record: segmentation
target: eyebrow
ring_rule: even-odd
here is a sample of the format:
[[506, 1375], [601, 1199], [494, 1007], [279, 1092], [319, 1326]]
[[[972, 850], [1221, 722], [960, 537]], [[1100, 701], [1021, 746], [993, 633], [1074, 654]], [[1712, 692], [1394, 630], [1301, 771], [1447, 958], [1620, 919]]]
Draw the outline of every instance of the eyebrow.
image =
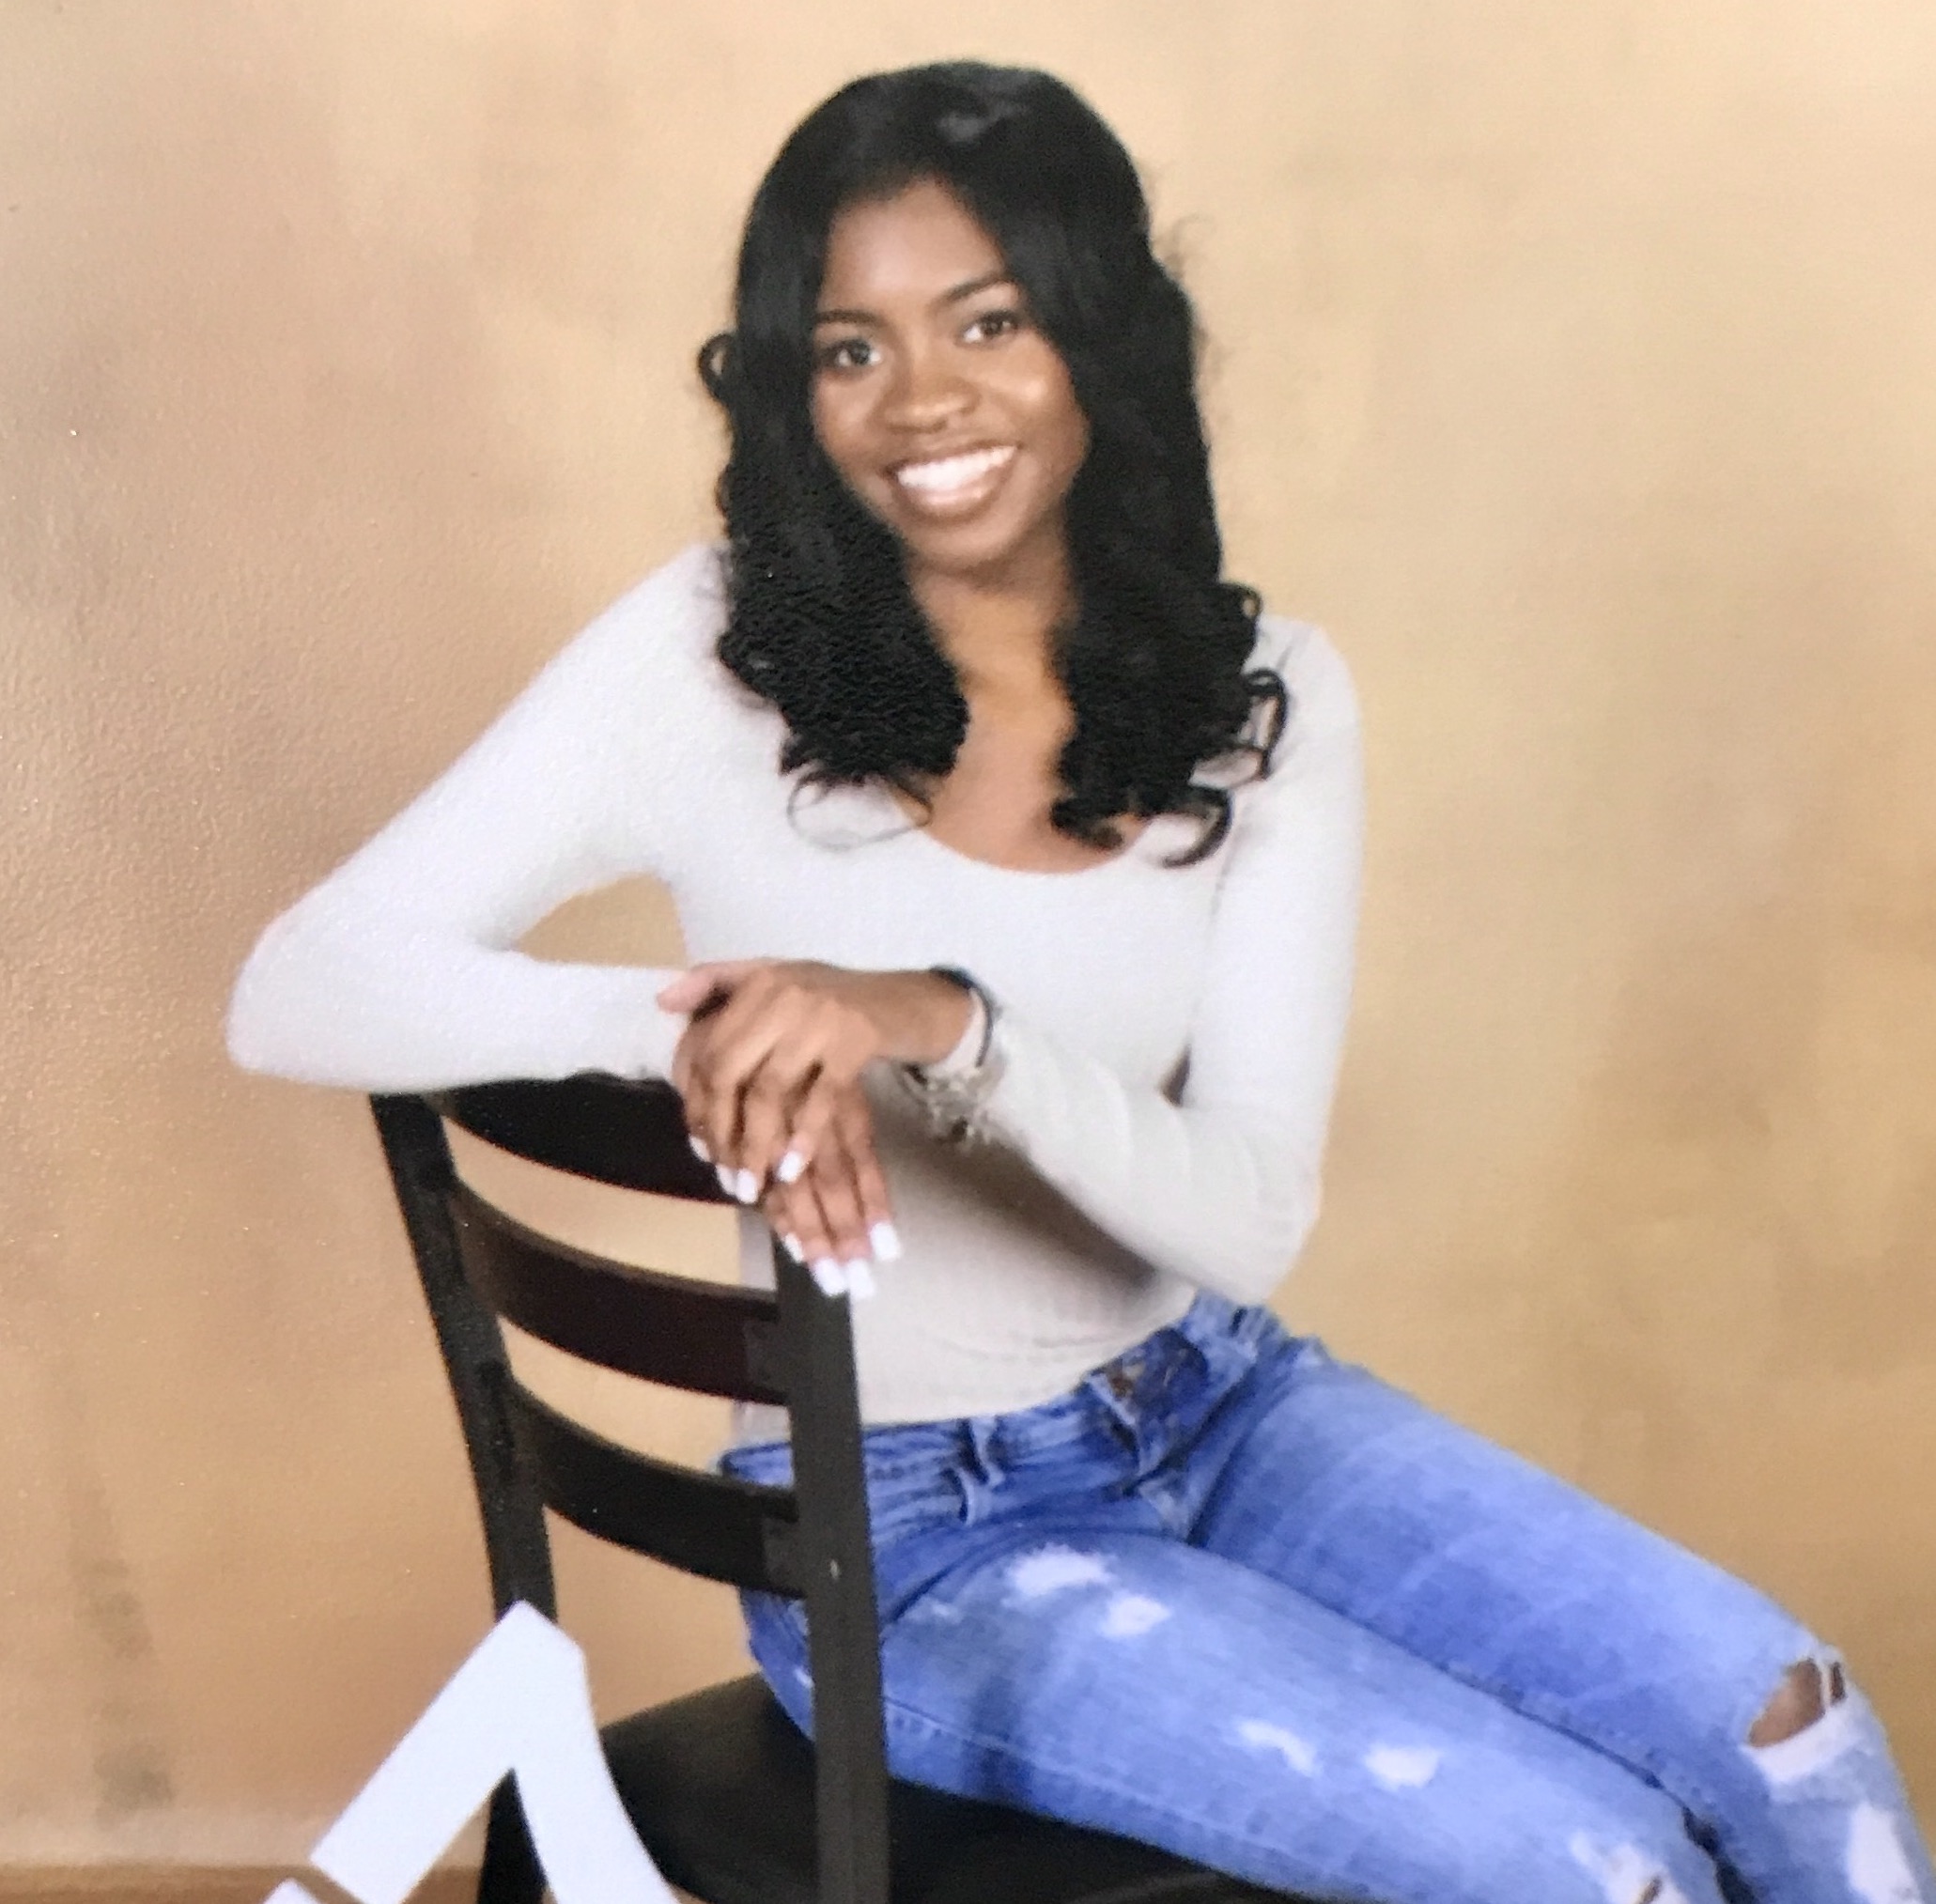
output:
[[[1012, 273], [998, 270], [953, 286], [937, 302], [943, 304], [953, 304], [997, 286], [1017, 285]], [[813, 321], [816, 326], [830, 323], [849, 323], [878, 326], [883, 320], [875, 314], [865, 310], [842, 308], [816, 311]]]

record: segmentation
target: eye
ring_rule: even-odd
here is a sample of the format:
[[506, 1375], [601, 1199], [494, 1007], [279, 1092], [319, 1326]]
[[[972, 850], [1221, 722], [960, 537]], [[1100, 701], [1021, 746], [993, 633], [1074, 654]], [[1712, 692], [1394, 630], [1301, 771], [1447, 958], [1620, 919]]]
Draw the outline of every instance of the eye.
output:
[[838, 338], [816, 348], [813, 358], [817, 368], [832, 371], [853, 371], [866, 368], [873, 359], [874, 347], [867, 337], [856, 334]]
[[1024, 324], [1023, 314], [1016, 308], [1005, 306], [979, 312], [969, 321], [964, 333], [969, 341], [986, 341], [1002, 337], [1020, 331]]

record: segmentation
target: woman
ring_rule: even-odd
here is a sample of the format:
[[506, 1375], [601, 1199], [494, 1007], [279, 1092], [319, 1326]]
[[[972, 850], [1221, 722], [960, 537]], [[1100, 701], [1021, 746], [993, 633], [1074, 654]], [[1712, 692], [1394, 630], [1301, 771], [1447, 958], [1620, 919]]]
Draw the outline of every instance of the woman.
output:
[[[901, 1775], [1143, 1837], [1270, 1886], [1402, 1904], [1906, 1899], [1936, 1890], [1877, 1724], [1833, 1653], [1757, 1593], [1280, 1328], [1262, 1305], [1309, 1231], [1347, 1007], [1360, 847], [1360, 738], [1349, 675], [1329, 644], [1222, 580], [1185, 295], [1151, 254], [1145, 204], [1128, 156], [1074, 93], [1040, 73], [954, 64], [872, 77], [842, 89], [793, 133], [756, 194], [740, 255], [734, 329], [701, 354], [732, 435], [720, 496], [729, 540], [679, 556], [581, 634], [447, 776], [265, 935], [237, 988], [230, 1045], [240, 1063], [316, 1081], [393, 1090], [594, 1070], [674, 1078], [697, 1147], [743, 1202], [746, 1273], [762, 1277], [767, 1223], [854, 1312], [879, 1574], [891, 1761]], [[682, 974], [535, 963], [510, 948], [567, 895], [641, 871], [667, 882], [698, 963]], [[789, 1603], [749, 1598], [752, 1649], [786, 1710], [812, 1724], [801, 1620]], [[759, 1479], [787, 1471], [776, 1423], [749, 1419], [731, 1465]]]

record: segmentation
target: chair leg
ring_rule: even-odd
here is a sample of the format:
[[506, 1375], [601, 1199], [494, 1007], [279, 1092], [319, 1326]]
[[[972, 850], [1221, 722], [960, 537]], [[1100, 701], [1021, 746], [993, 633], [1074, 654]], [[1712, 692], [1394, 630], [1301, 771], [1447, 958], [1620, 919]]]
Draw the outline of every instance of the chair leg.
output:
[[476, 1904], [540, 1904], [545, 1889], [545, 1879], [527, 1829], [513, 1780], [508, 1778], [497, 1787], [490, 1803]]

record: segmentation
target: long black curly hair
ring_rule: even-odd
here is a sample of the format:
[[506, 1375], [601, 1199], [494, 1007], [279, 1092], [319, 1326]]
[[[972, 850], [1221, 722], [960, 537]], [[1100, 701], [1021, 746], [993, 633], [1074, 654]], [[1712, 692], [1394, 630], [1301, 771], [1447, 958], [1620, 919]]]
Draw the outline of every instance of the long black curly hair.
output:
[[738, 254], [733, 328], [701, 348], [700, 376], [727, 416], [731, 448], [716, 491], [727, 532], [728, 624], [717, 649], [723, 665], [782, 713], [788, 730], [780, 766], [812, 787], [887, 782], [925, 806], [922, 781], [949, 773], [967, 730], [968, 709], [953, 669], [913, 597], [895, 537], [853, 497], [818, 443], [811, 418], [812, 329], [832, 222], [843, 208], [931, 179], [950, 190], [989, 234], [1069, 373], [1091, 444], [1064, 505], [1077, 613], [1057, 635], [1055, 664], [1075, 713], [1050, 820], [1058, 831], [1102, 849], [1121, 845], [1112, 816], [1183, 813], [1204, 821], [1201, 836], [1169, 864], [1188, 865], [1214, 852], [1231, 825], [1231, 793], [1194, 779], [1200, 766], [1249, 754], [1262, 775], [1290, 711], [1286, 684], [1273, 670], [1247, 670], [1261, 605], [1254, 591], [1225, 581], [1196, 382], [1198, 333], [1189, 299], [1152, 250], [1148, 207], [1132, 160], [1102, 119], [1065, 84], [1036, 70], [953, 61], [860, 78], [826, 100], [789, 136], [756, 191]]

